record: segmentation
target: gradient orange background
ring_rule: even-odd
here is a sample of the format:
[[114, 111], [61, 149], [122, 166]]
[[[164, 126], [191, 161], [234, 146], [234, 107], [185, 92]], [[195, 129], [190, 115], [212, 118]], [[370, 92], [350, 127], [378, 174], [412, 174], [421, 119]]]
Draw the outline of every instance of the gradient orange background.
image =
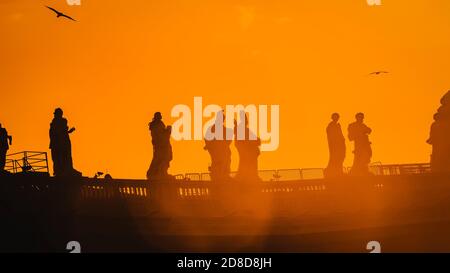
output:
[[[366, 123], [372, 128], [373, 160], [385, 163], [404, 163], [425, 162], [429, 161], [430, 147], [426, 143], [433, 114], [439, 105], [439, 99], [450, 87], [450, 0], [383, 0], [381, 7], [369, 7], [365, 0], [217, 1], [82, 0], [82, 6], [69, 6], [63, 1], [1, 0], [0, 5], [0, 80], [1, 86], [0, 121], [15, 138], [10, 153], [25, 150], [47, 150], [49, 125], [55, 107], [62, 107], [71, 125], [78, 129], [72, 136], [74, 166], [90, 177], [97, 171], [109, 171], [113, 177], [144, 178], [151, 159], [151, 143], [147, 125], [155, 111], [162, 111], [166, 124], [171, 124], [170, 111], [175, 104], [193, 105], [193, 96], [203, 96], [204, 104], [280, 104], [280, 146], [276, 152], [263, 153], [260, 158], [260, 169], [312, 167], [325, 167], [328, 157], [325, 129], [332, 112], [339, 111], [344, 132], [358, 110], [366, 113]], [[205, 172], [210, 159], [202, 141], [172, 142], [174, 154], [170, 173]], [[43, 5], [49, 5], [74, 17], [78, 22], [57, 18]], [[390, 74], [378, 77], [366, 75], [375, 70], [388, 70]], [[351, 146], [348, 141], [347, 166], [352, 163]], [[233, 170], [237, 165], [238, 159], [233, 148]]]

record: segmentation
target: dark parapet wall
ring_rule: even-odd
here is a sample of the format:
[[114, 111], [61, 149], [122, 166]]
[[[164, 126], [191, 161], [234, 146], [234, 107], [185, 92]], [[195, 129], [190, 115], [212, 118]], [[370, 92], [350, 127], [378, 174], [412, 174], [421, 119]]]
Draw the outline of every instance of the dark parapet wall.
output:
[[143, 180], [114, 180], [79, 178], [55, 178], [39, 175], [23, 174], [3, 177], [0, 189], [0, 212], [4, 223], [1, 227], [2, 251], [65, 252], [65, 244], [70, 241], [80, 241], [85, 251], [155, 251], [186, 252], [195, 251], [231, 252], [242, 251], [295, 252], [366, 251], [364, 242], [368, 240], [385, 240], [384, 251], [450, 251], [450, 244], [444, 240], [450, 236], [442, 236], [442, 240], [436, 240], [436, 234], [446, 235], [450, 222], [450, 175], [417, 174], [388, 176], [344, 177], [340, 179], [326, 179], [248, 183], [244, 181], [222, 182], [200, 181], [172, 181], [150, 182]]

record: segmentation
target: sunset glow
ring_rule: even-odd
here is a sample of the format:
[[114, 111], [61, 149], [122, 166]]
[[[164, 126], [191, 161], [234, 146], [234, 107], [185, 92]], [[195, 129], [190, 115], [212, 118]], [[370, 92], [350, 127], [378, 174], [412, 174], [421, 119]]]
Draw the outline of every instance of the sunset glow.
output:
[[[340, 112], [344, 135], [356, 112], [365, 112], [365, 123], [372, 128], [373, 162], [394, 163], [428, 163], [431, 149], [426, 142], [439, 100], [450, 88], [450, 0], [384, 0], [380, 6], [369, 6], [366, 0], [340, 1], [325, 0], [283, 1], [224, 1], [172, 0], [162, 1], [134, 0], [130, 1], [82, 0], [81, 6], [70, 6], [64, 1], [58, 1], [52, 6], [75, 18], [77, 22], [57, 18], [44, 6], [50, 1], [2, 0], [0, 4], [0, 80], [2, 88], [0, 103], [0, 122], [15, 139], [9, 153], [26, 150], [49, 151], [49, 126], [55, 107], [61, 107], [70, 125], [78, 129], [71, 136], [75, 168], [92, 177], [98, 171], [108, 172], [116, 178], [144, 178], [152, 157], [152, 148], [148, 125], [156, 111], [161, 111], [165, 124], [172, 124], [171, 109], [178, 104], [193, 105], [194, 97], [202, 96], [204, 105], [280, 105], [279, 147], [275, 151], [263, 152], [259, 158], [259, 169], [325, 167], [329, 158], [325, 129], [333, 112]], [[177, 141], [172, 140], [174, 157], [169, 172], [173, 174], [192, 172], [206, 172], [210, 161], [208, 153], [203, 150], [204, 140]], [[352, 146], [347, 139], [346, 166], [352, 163]], [[237, 168], [238, 156], [233, 144], [232, 169]], [[375, 71], [390, 71], [383, 75], [368, 75]]]

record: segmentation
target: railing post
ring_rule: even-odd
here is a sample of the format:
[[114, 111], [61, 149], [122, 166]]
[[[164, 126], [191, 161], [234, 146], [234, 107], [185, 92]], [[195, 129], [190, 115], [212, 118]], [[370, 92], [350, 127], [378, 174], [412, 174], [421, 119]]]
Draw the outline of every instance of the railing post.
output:
[[46, 165], [47, 173], [51, 173], [49, 171], [48, 159], [47, 152], [44, 152], [45, 156], [45, 161]]

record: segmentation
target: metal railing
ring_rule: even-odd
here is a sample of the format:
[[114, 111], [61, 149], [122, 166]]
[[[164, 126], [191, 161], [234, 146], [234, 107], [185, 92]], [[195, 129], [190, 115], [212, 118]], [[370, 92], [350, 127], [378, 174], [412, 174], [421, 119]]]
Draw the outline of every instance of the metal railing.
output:
[[39, 172], [49, 173], [48, 161], [48, 157], [46, 152], [25, 151], [23, 152], [15, 153], [7, 155], [5, 170], [11, 173]]
[[399, 175], [418, 174], [431, 173], [431, 167], [429, 163], [421, 163], [419, 164], [395, 164], [383, 165], [377, 166], [377, 171], [376, 175]]
[[[5, 170], [12, 173], [35, 172], [42, 172], [49, 173], [48, 157], [46, 152], [26, 151], [7, 155]], [[285, 169], [263, 170], [259, 170], [258, 173], [262, 181], [288, 181], [305, 180], [324, 179], [324, 168], [300, 168], [298, 169]], [[429, 163], [406, 164], [383, 164], [376, 162], [369, 165], [369, 170], [373, 175], [382, 176], [404, 175], [415, 174], [431, 173], [431, 168]], [[176, 175], [175, 179], [179, 181], [211, 181], [210, 173], [188, 173]], [[348, 174], [351, 168], [345, 166], [344, 173]], [[237, 172], [232, 172], [229, 176], [234, 177]]]
[[[324, 168], [304, 168], [302, 169], [285, 169], [263, 170], [259, 170], [258, 173], [262, 181], [286, 181], [305, 180], [324, 179]], [[387, 164], [385, 165], [377, 162], [369, 165], [369, 170], [373, 175], [380, 176], [406, 175], [411, 174], [422, 174], [431, 172], [431, 168], [429, 163], [405, 164]], [[193, 181], [211, 181], [210, 173], [188, 173], [184, 175], [180, 174], [176, 176], [176, 180]], [[351, 167], [344, 167], [344, 174], [349, 174]], [[232, 178], [237, 172], [233, 172], [229, 174]]]

